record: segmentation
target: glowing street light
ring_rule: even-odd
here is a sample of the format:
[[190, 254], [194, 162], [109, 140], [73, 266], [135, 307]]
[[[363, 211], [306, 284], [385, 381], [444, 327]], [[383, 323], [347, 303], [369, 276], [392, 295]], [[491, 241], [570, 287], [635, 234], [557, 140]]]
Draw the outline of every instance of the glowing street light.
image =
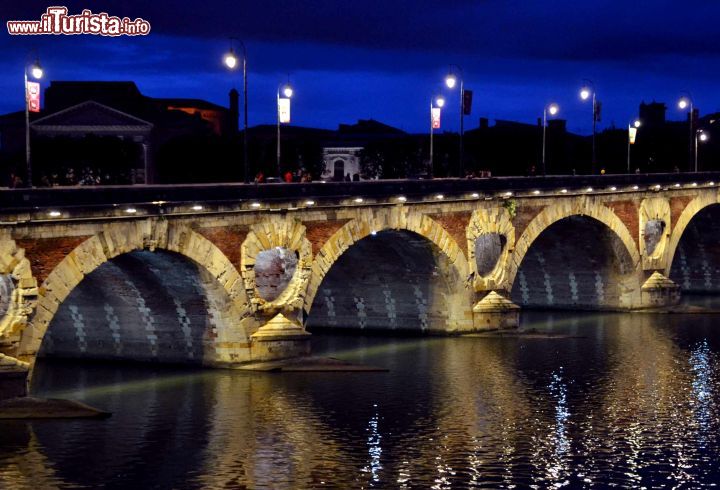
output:
[[[693, 161], [693, 140], [695, 137], [695, 152], [697, 147], [697, 140], [694, 127], [694, 101], [692, 96], [689, 92], [685, 92], [679, 100], [678, 103], [678, 108], [681, 110], [689, 109], [689, 133], [690, 137], [688, 150], [689, 154], [689, 161]], [[695, 154], [695, 168], [697, 168], [697, 157]]]
[[628, 123], [628, 133], [627, 156], [627, 173], [629, 174], [631, 170], [631, 147], [635, 142], [637, 135], [637, 130], [642, 125], [641, 120], [637, 119], [632, 122], [632, 124]]
[[280, 132], [281, 124], [286, 124], [290, 122], [290, 100], [293, 95], [293, 89], [288, 78], [287, 83], [278, 85], [277, 94], [277, 163], [276, 161], [278, 179], [281, 180], [281, 136]]
[[441, 109], [445, 106], [445, 101], [444, 97], [440, 95], [430, 100], [430, 138], [429, 161], [430, 172], [431, 176], [434, 176], [434, 151], [433, 140], [434, 130], [440, 128], [441, 114]]
[[595, 173], [596, 163], [596, 125], [598, 117], [598, 102], [596, 98], [596, 92], [594, 84], [591, 80], [586, 79], [583, 86], [580, 91], [580, 98], [584, 101], [591, 99], [592, 101], [592, 117], [593, 121], [592, 138], [592, 158], [591, 162], [593, 175]]
[[695, 134], [695, 143], [694, 166], [694, 171], [698, 173], [698, 142], [705, 142], [709, 140], [709, 136], [708, 133], [701, 129], [698, 129]]
[[233, 47], [233, 41], [236, 41], [242, 49], [242, 65], [243, 87], [243, 108], [244, 112], [243, 137], [243, 160], [244, 182], [249, 183], [247, 138], [248, 128], [248, 94], [247, 71], [247, 52], [244, 43], [240, 40], [236, 38], [230, 38], [230, 51], [224, 55], [223, 61], [228, 69], [233, 70], [237, 67], [239, 61]]
[[559, 107], [556, 103], [552, 103], [544, 107], [543, 116], [542, 141], [542, 171], [543, 177], [546, 173], [546, 140], [547, 118], [548, 112], [551, 116], [555, 116], [559, 111]]
[[465, 95], [463, 75], [463, 71], [461, 67], [457, 65], [451, 65], [449, 73], [445, 78], [445, 84], [450, 89], [454, 89], [459, 83], [460, 101], [460, 132], [458, 177], [463, 178], [464, 168], [463, 140], [464, 138], [464, 113], [465, 106], [464, 101]]
[[[43, 70], [37, 57], [34, 62], [25, 65], [24, 70], [25, 111], [26, 155], [27, 187], [32, 187], [32, 173], [31, 156], [30, 133], [30, 123], [29, 118], [31, 94], [30, 87], [28, 80], [28, 72], [30, 73], [31, 77], [37, 80], [41, 79], [43, 75]], [[39, 107], [37, 107], [37, 111], [39, 111]]]

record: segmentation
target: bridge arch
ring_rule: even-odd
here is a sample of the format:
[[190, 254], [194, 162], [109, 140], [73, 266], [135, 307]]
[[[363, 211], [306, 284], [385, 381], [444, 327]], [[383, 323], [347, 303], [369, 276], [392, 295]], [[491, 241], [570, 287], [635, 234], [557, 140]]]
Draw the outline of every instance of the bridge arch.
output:
[[[529, 252], [545, 232], [562, 223], [570, 223], [570, 220], [581, 219], [590, 226], [595, 226], [597, 232], [612, 239], [612, 251], [623, 258], [624, 274], [630, 280], [637, 280], [629, 274], [639, 269], [640, 257], [636, 242], [623, 222], [610, 208], [583, 197], [570, 201], [566, 201], [551, 205], [541, 211], [529, 224], [515, 244], [515, 248], [508, 262], [508, 268], [506, 288], [510, 293], [515, 286], [520, 269]], [[623, 284], [629, 288], [637, 288], [635, 284]]]
[[456, 307], [449, 309], [448, 330], [472, 328], [472, 319], [469, 313], [472, 307], [472, 289], [467, 282], [469, 270], [465, 252], [460, 248], [455, 240], [441, 225], [425, 214], [410, 210], [402, 205], [387, 209], [366, 209], [358, 211], [354, 217], [328, 239], [316, 254], [312, 266], [312, 272], [304, 302], [304, 313], [309, 315], [321, 284], [331, 270], [351, 247], [375, 235], [379, 237], [386, 236], [389, 232], [409, 233], [395, 238], [412, 240], [414, 236], [431, 246], [442, 258], [444, 271], [452, 280], [452, 287], [446, 299]]
[[690, 201], [685, 207], [676, 222], [674, 223], [667, 247], [667, 260], [666, 264], [665, 275], [669, 277], [678, 246], [688, 226], [691, 222], [700, 212], [713, 205], [720, 203], [720, 194], [716, 191], [705, 191]]
[[[246, 310], [247, 300], [240, 275], [235, 267], [215, 245], [200, 234], [183, 225], [170, 224], [166, 221], [145, 220], [104, 225], [102, 230], [84, 241], [72, 250], [50, 273], [40, 287], [36, 310], [20, 338], [19, 358], [33, 363], [50, 325], [63, 303], [84, 278], [111, 260], [134, 252], [163, 250], [183, 256], [214, 278], [227, 295], [229, 308], [241, 313]], [[251, 332], [218, 332], [217, 340], [230, 344], [233, 336], [245, 340]], [[221, 363], [226, 358], [228, 353], [218, 351], [217, 363]]]
[[[673, 226], [668, 243], [667, 248], [665, 275], [673, 280], [685, 291], [708, 292], [716, 293], [720, 288], [720, 284], [717, 278], [720, 267], [720, 258], [718, 254], [717, 245], [719, 237], [715, 224], [720, 213], [720, 195], [716, 189], [704, 190], [687, 204]], [[683, 241], [692, 239], [692, 248], [691, 253], [687, 253], [683, 246]]]

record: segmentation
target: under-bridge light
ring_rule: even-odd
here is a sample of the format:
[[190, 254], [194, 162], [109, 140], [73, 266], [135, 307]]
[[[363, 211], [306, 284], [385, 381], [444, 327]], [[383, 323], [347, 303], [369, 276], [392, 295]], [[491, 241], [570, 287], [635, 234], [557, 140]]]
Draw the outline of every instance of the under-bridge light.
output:
[[135, 214], [137, 211], [137, 209], [132, 207], [130, 207], [125, 209], [125, 212], [129, 214]]
[[157, 201], [152, 201], [152, 204], [155, 205], [162, 205], [166, 203], [168, 201], [159, 200]]
[[658, 184], [657, 183], [654, 187], [655, 190], [657, 191], [661, 189], [661, 186]]
[[435, 197], [435, 199], [440, 200], [444, 199], [444, 195], [442, 194], [437, 194]]
[[708, 184], [708, 185], [713, 186], [715, 185], [714, 181], [710, 181]]
[[533, 189], [532, 194], [537, 195], [541, 194], [540, 193], [540, 190], [534, 190]]
[[678, 188], [680, 187], [680, 183], [676, 183], [675, 182], [674, 187]]
[[355, 198], [354, 201], [356, 203], [361, 203], [363, 202], [363, 198], [359, 197], [357, 198]]
[[48, 216], [53, 217], [58, 217], [62, 215], [63, 214], [59, 211], [56, 210], [52, 210], [48, 212]]
[[371, 233], [372, 236], [376, 236], [377, 235], [377, 231], [376, 230], [372, 230]]
[[404, 196], [399, 196], [395, 199], [397, 199], [397, 201], [402, 202], [406, 202], [407, 200], [408, 199]]
[[307, 206], [311, 206], [315, 205], [315, 201], [311, 200], [307, 200], [306, 202], [305, 200], [305, 205]]
[[561, 189], [560, 192], [564, 194], [565, 194], [569, 191], [566, 189]]
[[252, 204], [251, 202], [251, 207], [256, 209], [261, 207], [261, 204], [258, 202], [253, 202]]
[[593, 188], [592, 187], [588, 187], [586, 190], [586, 192], [592, 192], [593, 190]]
[[697, 182], [693, 182], [691, 185], [691, 186], [696, 187], [698, 185]]
[[616, 191], [617, 189], [617, 187], [616, 186], [612, 186], [608, 189], [611, 191]]
[[201, 205], [193, 205], [192, 208], [192, 210], [197, 211], [199, 211], [203, 210], [203, 206]]
[[508, 191], [503, 194], [505, 197], [509, 197], [513, 195], [514, 194], [510, 191]]
[[472, 193], [471, 196], [473, 198], [478, 198], [480, 197], [479, 193]]
[[639, 188], [639, 186], [637, 185], [633, 185], [632, 188], [634, 190], [638, 190]]

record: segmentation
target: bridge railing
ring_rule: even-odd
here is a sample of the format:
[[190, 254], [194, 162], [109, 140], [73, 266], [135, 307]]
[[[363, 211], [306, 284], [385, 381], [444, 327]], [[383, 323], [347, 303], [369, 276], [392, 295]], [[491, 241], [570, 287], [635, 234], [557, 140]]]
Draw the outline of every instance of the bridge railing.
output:
[[353, 182], [323, 182], [276, 184], [204, 184], [66, 187], [0, 190], [0, 214], [41, 213], [57, 209], [91, 210], [110, 207], [187, 205], [191, 208], [245, 204], [256, 208], [274, 203], [289, 202], [316, 204], [337, 204], [342, 201], [353, 200], [361, 204], [365, 199], [377, 202], [399, 199], [409, 202], [431, 199], [435, 197], [450, 200], [527, 194], [528, 196], [585, 192], [630, 192], [640, 190], [659, 190], [665, 188], [695, 186], [714, 186], [720, 184], [720, 172], [643, 174], [620, 175], [582, 176], [508, 177], [471, 179], [385, 180]]

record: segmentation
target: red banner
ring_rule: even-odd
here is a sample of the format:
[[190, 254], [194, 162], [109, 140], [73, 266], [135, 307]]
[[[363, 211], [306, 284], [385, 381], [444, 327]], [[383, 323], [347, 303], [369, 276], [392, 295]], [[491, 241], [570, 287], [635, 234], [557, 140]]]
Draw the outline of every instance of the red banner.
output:
[[431, 107], [431, 116], [432, 128], [435, 129], [439, 129], [441, 126], [441, 108], [437, 107], [433, 107], [432, 109]]
[[40, 112], [40, 84], [37, 82], [27, 81], [27, 96], [28, 110], [31, 112]]

